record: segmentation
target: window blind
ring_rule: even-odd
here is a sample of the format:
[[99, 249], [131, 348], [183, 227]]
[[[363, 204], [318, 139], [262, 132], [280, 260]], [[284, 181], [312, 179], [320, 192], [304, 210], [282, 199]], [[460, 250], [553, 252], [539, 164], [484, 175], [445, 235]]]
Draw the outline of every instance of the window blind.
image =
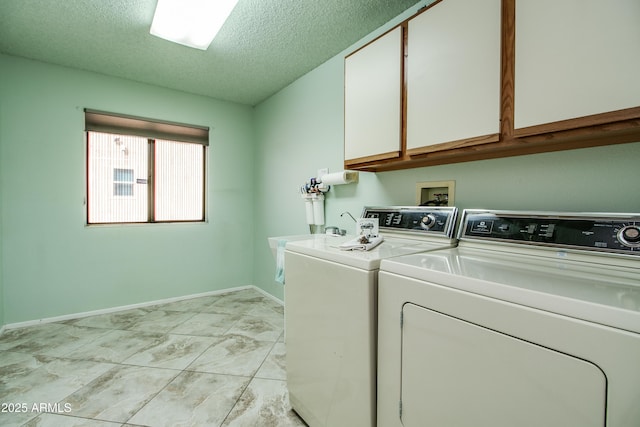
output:
[[209, 146], [209, 128], [205, 127], [131, 116], [88, 109], [85, 109], [85, 131], [90, 131], [106, 133], [141, 136], [148, 138], [195, 143], [201, 144], [205, 146]]

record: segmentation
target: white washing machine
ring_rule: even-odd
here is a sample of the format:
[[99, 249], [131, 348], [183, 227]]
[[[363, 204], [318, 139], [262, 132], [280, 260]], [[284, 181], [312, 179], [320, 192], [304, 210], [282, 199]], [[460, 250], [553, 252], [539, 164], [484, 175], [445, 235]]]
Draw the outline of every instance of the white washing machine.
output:
[[376, 425], [376, 377], [377, 295], [378, 271], [381, 260], [408, 254], [451, 247], [456, 243], [453, 234], [457, 212], [456, 208], [432, 207], [366, 207], [362, 213], [362, 218], [378, 218], [384, 242], [370, 251], [345, 251], [338, 248], [341, 243], [352, 239], [356, 236], [335, 237], [324, 235], [313, 235], [310, 239], [287, 243], [285, 254], [285, 310], [287, 383], [291, 407], [312, 427], [327, 426], [370, 427]]
[[640, 426], [640, 215], [538, 213], [468, 210], [463, 213], [457, 248], [382, 260], [379, 277], [378, 396], [378, 426], [533, 427], [625, 427]]

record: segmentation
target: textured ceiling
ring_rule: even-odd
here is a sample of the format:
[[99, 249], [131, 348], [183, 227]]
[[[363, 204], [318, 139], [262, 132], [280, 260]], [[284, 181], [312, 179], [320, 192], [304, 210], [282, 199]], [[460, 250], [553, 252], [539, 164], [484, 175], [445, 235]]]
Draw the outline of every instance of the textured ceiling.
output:
[[0, 52], [91, 71], [250, 105], [255, 105], [340, 52], [418, 2], [418, 0], [241, 0], [207, 51], [198, 50], [171, 43], [150, 35], [149, 30], [157, 0], [0, 0]]

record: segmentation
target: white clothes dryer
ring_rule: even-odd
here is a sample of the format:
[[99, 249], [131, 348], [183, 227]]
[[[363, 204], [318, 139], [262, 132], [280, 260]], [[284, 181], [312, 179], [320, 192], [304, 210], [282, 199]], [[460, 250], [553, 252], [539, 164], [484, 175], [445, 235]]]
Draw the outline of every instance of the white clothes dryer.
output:
[[339, 245], [356, 236], [335, 237], [326, 235], [313, 235], [309, 239], [287, 243], [285, 254], [285, 331], [287, 384], [291, 406], [311, 427], [330, 426], [371, 427], [376, 425], [376, 359], [378, 270], [381, 260], [408, 254], [451, 247], [456, 244], [453, 235], [457, 212], [455, 207], [366, 207], [362, 213], [362, 218], [378, 218], [380, 233], [385, 240], [371, 251], [346, 251], [339, 249]]
[[457, 248], [382, 260], [379, 278], [378, 394], [378, 426], [534, 427], [628, 427], [640, 425], [640, 214], [574, 214], [468, 210], [463, 213]]

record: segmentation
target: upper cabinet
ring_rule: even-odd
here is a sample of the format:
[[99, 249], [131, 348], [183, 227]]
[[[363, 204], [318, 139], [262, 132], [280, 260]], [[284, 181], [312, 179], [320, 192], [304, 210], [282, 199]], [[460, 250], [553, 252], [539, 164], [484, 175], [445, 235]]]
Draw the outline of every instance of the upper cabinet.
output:
[[577, 118], [608, 121], [606, 116], [598, 118], [590, 116], [632, 108], [640, 106], [640, 0], [537, 0], [516, 2], [515, 15], [515, 106], [514, 123], [516, 135], [534, 134], [579, 125], [569, 121]]
[[354, 164], [360, 162], [400, 157], [401, 149], [402, 117], [401, 106], [402, 92], [403, 32], [401, 27], [397, 27], [349, 56], [345, 60], [345, 164]]
[[384, 35], [345, 58], [345, 168], [373, 171], [382, 171], [474, 160], [640, 141], [640, 0], [437, 0]]
[[444, 0], [425, 12], [408, 21], [408, 45], [406, 57], [407, 139], [406, 147], [409, 156], [462, 146], [468, 146], [498, 141], [500, 118], [500, 49], [501, 43], [500, 28], [501, 0]]

